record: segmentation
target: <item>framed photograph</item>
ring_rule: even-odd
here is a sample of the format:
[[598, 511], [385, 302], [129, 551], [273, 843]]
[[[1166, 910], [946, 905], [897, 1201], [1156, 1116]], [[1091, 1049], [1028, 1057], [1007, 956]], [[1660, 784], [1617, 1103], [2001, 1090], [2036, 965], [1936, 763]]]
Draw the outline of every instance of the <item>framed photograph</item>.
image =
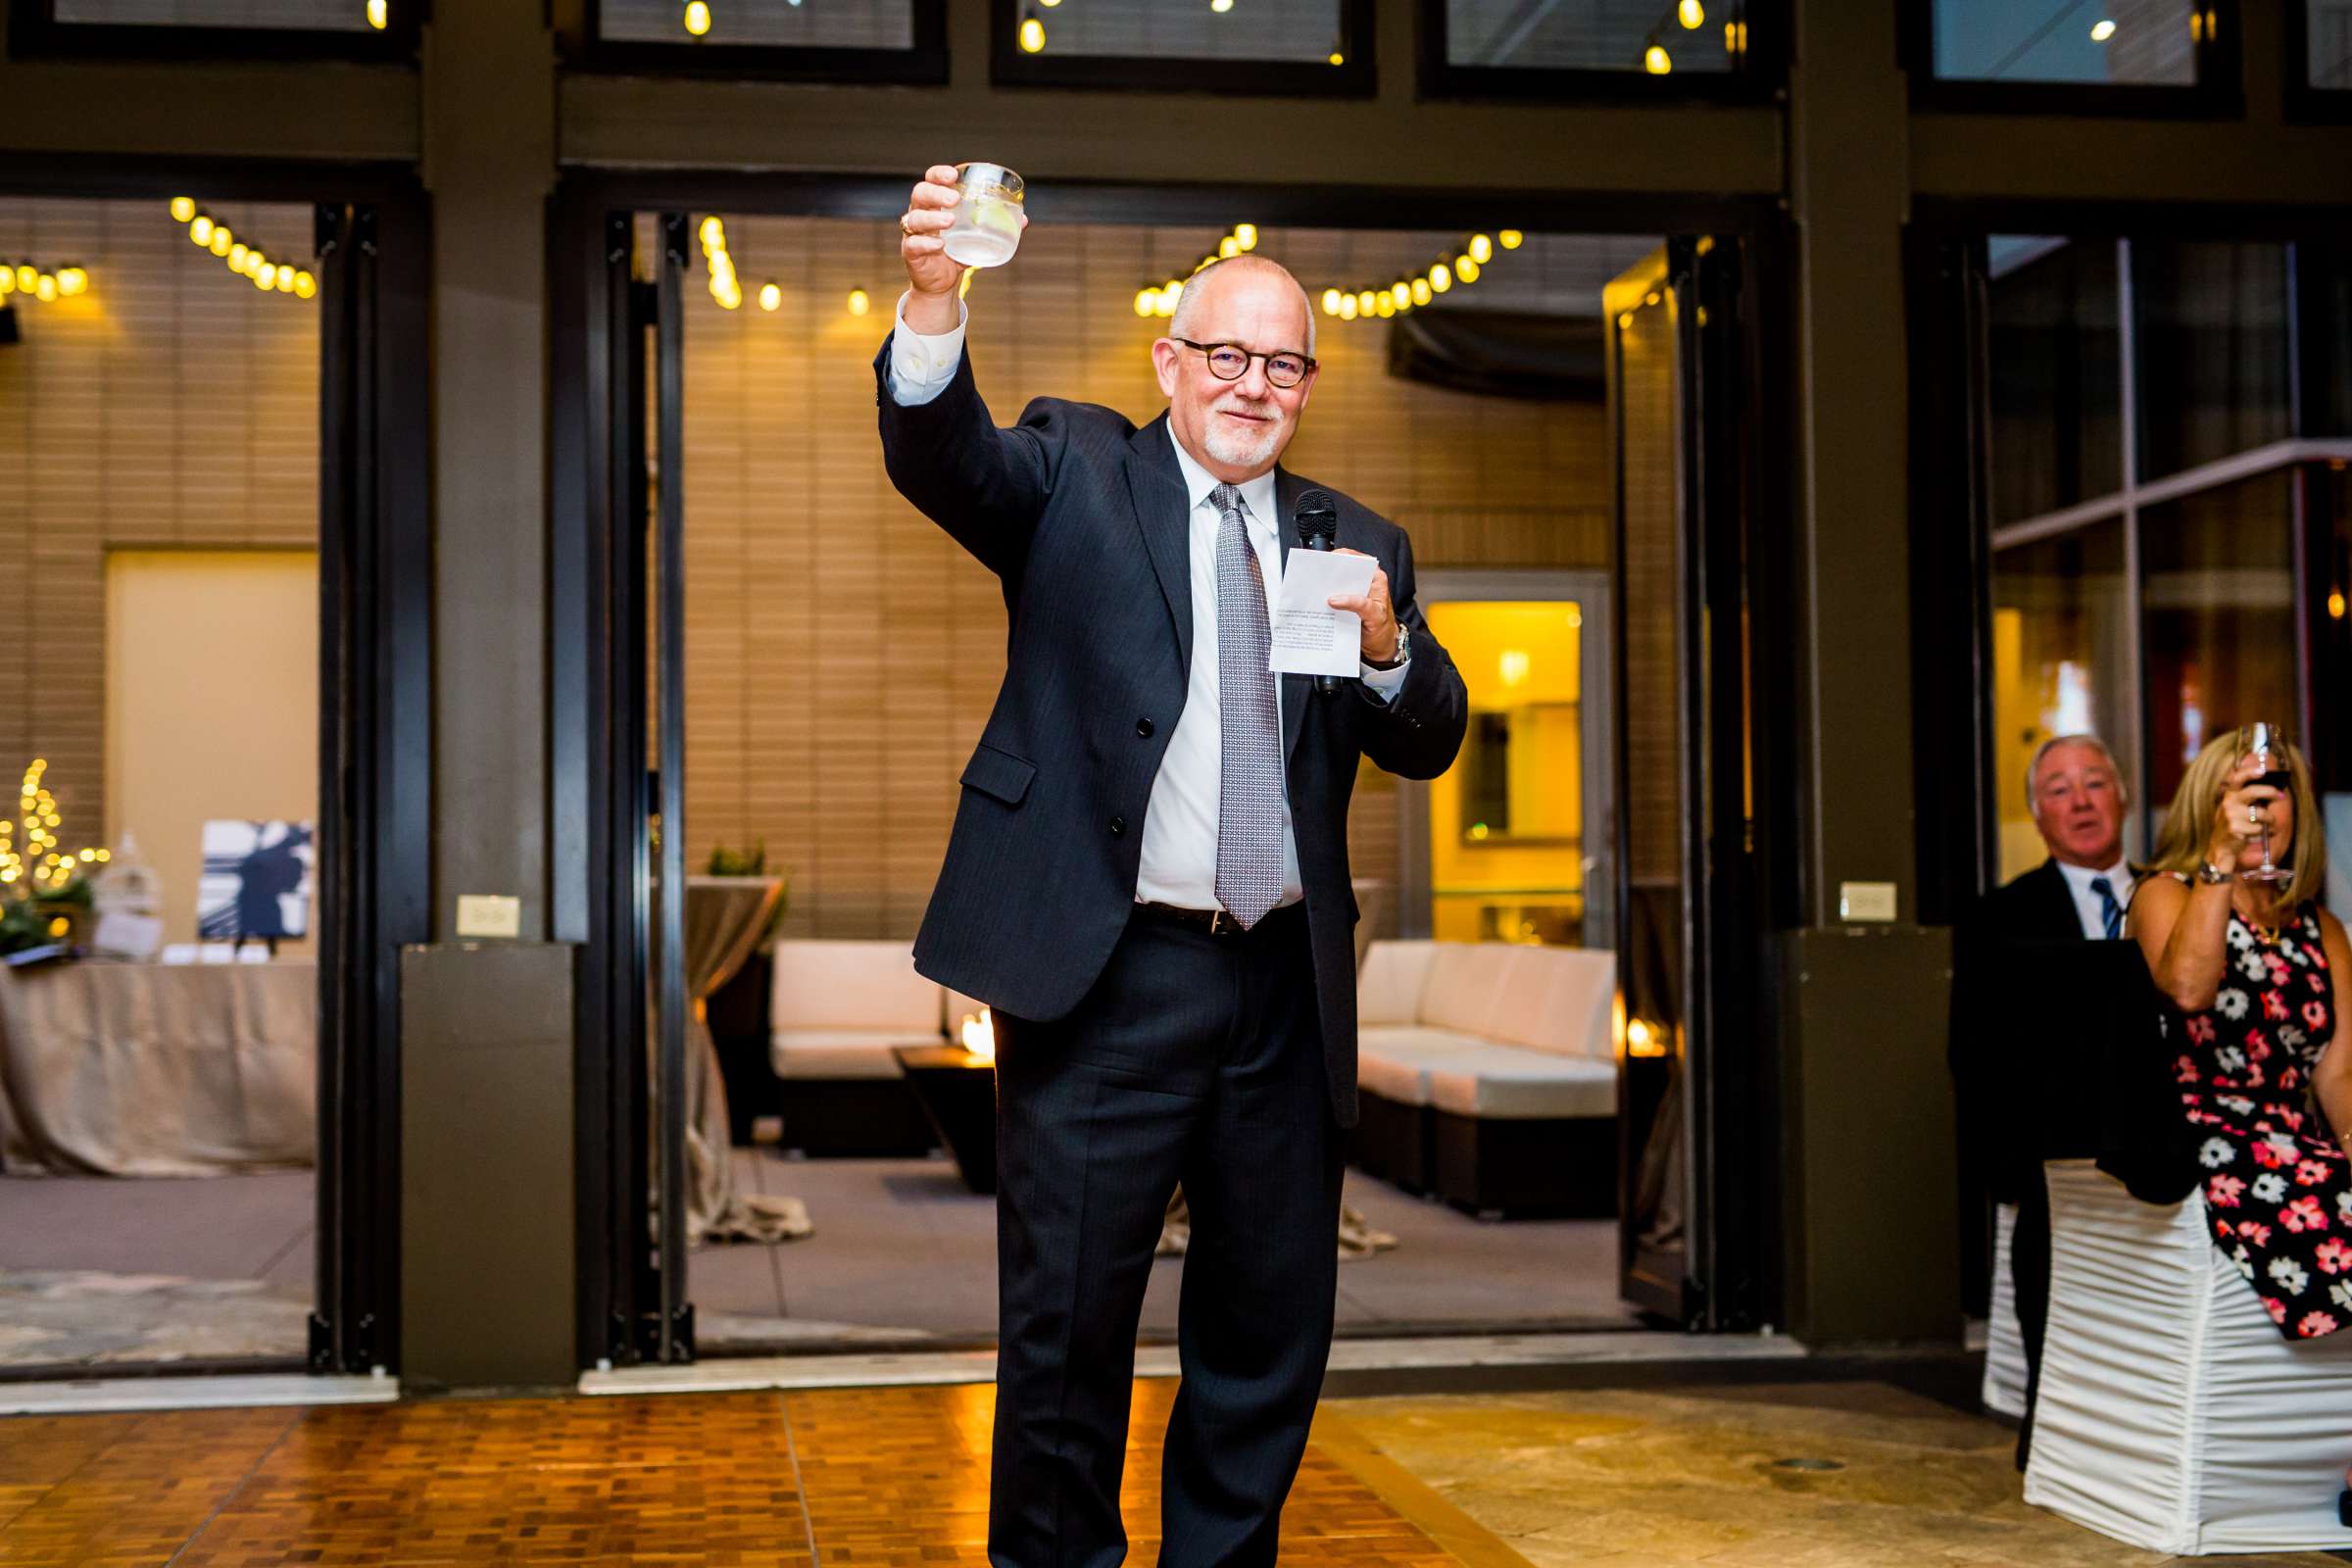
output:
[[203, 825], [203, 867], [198, 890], [198, 934], [206, 942], [307, 937], [315, 855], [315, 831], [311, 822], [212, 820]]

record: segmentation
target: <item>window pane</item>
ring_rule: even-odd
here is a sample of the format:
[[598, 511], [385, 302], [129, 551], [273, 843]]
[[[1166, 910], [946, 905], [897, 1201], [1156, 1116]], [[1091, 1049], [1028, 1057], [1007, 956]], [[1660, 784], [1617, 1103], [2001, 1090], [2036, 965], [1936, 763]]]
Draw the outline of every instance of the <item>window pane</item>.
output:
[[1446, 19], [1446, 63], [1453, 66], [1666, 73], [1678, 71], [1719, 73], [1737, 68], [1745, 49], [1744, 5], [1715, 0], [1574, 0], [1548, 5], [1529, 5], [1523, 0], [1449, 0]]
[[2003, 881], [2038, 864], [2046, 854], [2027, 806], [2024, 780], [2034, 752], [2044, 741], [2064, 734], [2096, 733], [2114, 751], [2129, 782], [2138, 771], [2131, 749], [2128, 600], [2122, 521], [2118, 519], [1997, 553], [1993, 564], [1993, 781]]
[[1161, 0], [1075, 0], [1048, 9], [1025, 7], [1023, 26], [1033, 18], [1042, 29], [1041, 48], [1029, 48], [1030, 36], [1022, 40], [1026, 52], [1054, 57], [1117, 57], [1221, 61], [1321, 64], [1345, 50], [1340, 0], [1306, 0], [1277, 5], [1246, 0], [1219, 13], [1205, 0], [1177, 5]]
[[[909, 49], [913, 46], [912, 0], [706, 0], [707, 21], [681, 0], [601, 0], [598, 34], [605, 39], [637, 42], [824, 48]], [[699, 22], [707, 28], [698, 35], [689, 28]]]
[[2330, 89], [2352, 89], [2352, 0], [2307, 0], [2307, 80], [2312, 87]]
[[2194, 0], [2111, 0], [2095, 6], [2068, 0], [1935, 0], [1935, 74], [1942, 79], [2136, 84], [2194, 85], [2195, 78]]
[[2158, 477], [2282, 439], [2290, 433], [2286, 275], [2283, 247], [2275, 244], [2134, 242], [2132, 251], [2140, 411], [2139, 467], [2143, 478]]
[[[128, 24], [369, 32], [375, 30], [367, 0], [54, 0], [53, 17], [60, 23], [91, 24]], [[405, 11], [414, 0], [386, 0], [390, 13]]]
[[2311, 393], [2311, 427], [2303, 433], [2318, 436], [2352, 436], [2352, 246], [2307, 242], [2296, 247], [2300, 276], [2298, 302], [2305, 327], [2306, 362], [2301, 370]]
[[2289, 471], [2280, 469], [2147, 510], [2140, 515], [2151, 787], [2147, 804], [2153, 822], [2172, 799], [2189, 762], [2210, 737], [2256, 718], [2292, 723], [2296, 711], [2295, 630]]
[[2112, 243], [1997, 235], [1991, 240], [1988, 325], [1993, 516], [1996, 523], [2016, 522], [2119, 490], [2123, 482], [2117, 251]]

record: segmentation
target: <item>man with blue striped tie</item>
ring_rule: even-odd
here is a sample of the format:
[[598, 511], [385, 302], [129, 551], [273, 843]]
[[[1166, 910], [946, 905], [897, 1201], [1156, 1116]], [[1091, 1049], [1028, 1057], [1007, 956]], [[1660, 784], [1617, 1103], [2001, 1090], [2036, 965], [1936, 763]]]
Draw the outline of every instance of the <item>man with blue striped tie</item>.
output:
[[2049, 962], [2077, 944], [2122, 939], [2134, 878], [2121, 842], [2128, 793], [2112, 754], [2096, 736], [2071, 733], [2045, 741], [2034, 754], [2025, 779], [2029, 810], [2050, 856], [2041, 865], [1987, 894], [1954, 925], [1951, 1064], [1958, 1092], [1964, 1200], [2014, 1206], [2008, 1258], [2027, 1371], [2018, 1462], [2022, 1470], [2030, 1445], [2049, 1290], [2049, 1215], [2041, 1169], [2041, 1127], [2029, 1108], [2055, 1085], [2016, 1082], [2018, 1055], [1998, 1045], [2022, 1013], [2034, 1013], [2052, 1000], [2020, 994], [2040, 989], [2038, 980], [2081, 965]]

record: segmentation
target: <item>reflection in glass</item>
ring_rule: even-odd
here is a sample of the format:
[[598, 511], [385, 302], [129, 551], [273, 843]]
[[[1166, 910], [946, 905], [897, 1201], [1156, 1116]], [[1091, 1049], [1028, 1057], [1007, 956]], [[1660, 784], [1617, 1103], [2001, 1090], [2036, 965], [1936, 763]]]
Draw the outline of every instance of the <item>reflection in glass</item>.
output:
[[2285, 248], [2273, 243], [2132, 243], [2132, 252], [2140, 439], [2139, 464], [2142, 478], [2158, 477], [2285, 438], [2291, 431]]
[[1991, 413], [1991, 490], [1995, 524], [2014, 522], [2115, 492], [2123, 485], [2118, 260], [2115, 246], [2109, 242], [1996, 236], [1989, 244], [1988, 353]]
[[1446, 10], [1446, 64], [1461, 67], [1641, 72], [1658, 75], [1680, 72], [1724, 73], [1740, 65], [1746, 46], [1745, 4], [1719, 0], [1575, 0], [1532, 6], [1521, 0], [1449, 0]]
[[2307, 80], [2310, 87], [2352, 91], [2352, 0], [2307, 0]]
[[2129, 726], [2130, 635], [2123, 526], [2120, 518], [1996, 553], [1993, 563], [1992, 664], [1993, 668], [1992, 778], [2003, 881], [2038, 864], [2046, 854], [2026, 803], [2026, 773], [2040, 744], [2059, 735], [2088, 733], [2099, 735], [2114, 753], [2128, 782], [2138, 773]]
[[2141, 513], [2141, 540], [2150, 786], [2146, 808], [2153, 813], [2168, 806], [2191, 760], [2211, 737], [2254, 717], [2297, 713], [2290, 470], [2280, 469], [2192, 495]]
[[[371, 21], [368, 0], [55, 0], [53, 15], [57, 22], [72, 24], [373, 32], [379, 24]], [[407, 9], [402, 0], [391, 0], [391, 13]]]
[[1439, 940], [1580, 943], [1584, 905], [1581, 666], [1582, 607], [1565, 601], [1523, 603], [1438, 602], [1425, 607], [1434, 632], [1462, 673], [1472, 710], [1469, 733], [1453, 766], [1430, 786], [1432, 931]]
[[599, 36], [608, 40], [662, 43], [812, 48], [909, 49], [913, 46], [912, 0], [707, 0], [707, 29], [698, 34], [688, 31], [688, 8], [676, 0], [600, 0]]
[[1048, 57], [1108, 57], [1322, 65], [1343, 50], [1341, 0], [1287, 0], [1279, 5], [1260, 0], [1233, 0], [1221, 8], [1210, 0], [1172, 4], [1164, 0], [1077, 0], [1025, 14], [1043, 28], [1042, 46], [1032, 50], [1024, 37], [1023, 50]]
[[2108, 0], [2094, 7], [2076, 0], [1935, 0], [1934, 33], [1935, 74], [1942, 79], [2130, 84], [2194, 85], [2197, 7], [2193, 0]]

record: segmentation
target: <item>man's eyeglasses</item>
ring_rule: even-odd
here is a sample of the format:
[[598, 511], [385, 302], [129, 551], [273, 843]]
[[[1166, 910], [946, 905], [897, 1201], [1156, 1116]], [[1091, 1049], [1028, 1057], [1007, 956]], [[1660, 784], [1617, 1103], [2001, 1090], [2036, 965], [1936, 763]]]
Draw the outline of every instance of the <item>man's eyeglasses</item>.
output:
[[1263, 360], [1267, 383], [1279, 389], [1288, 389], [1298, 386], [1316, 367], [1318, 362], [1303, 355], [1285, 351], [1268, 354], [1252, 353], [1233, 344], [1208, 344], [1176, 337], [1177, 342], [1202, 353], [1213, 375], [1225, 381], [1236, 381], [1246, 374], [1252, 360]]

